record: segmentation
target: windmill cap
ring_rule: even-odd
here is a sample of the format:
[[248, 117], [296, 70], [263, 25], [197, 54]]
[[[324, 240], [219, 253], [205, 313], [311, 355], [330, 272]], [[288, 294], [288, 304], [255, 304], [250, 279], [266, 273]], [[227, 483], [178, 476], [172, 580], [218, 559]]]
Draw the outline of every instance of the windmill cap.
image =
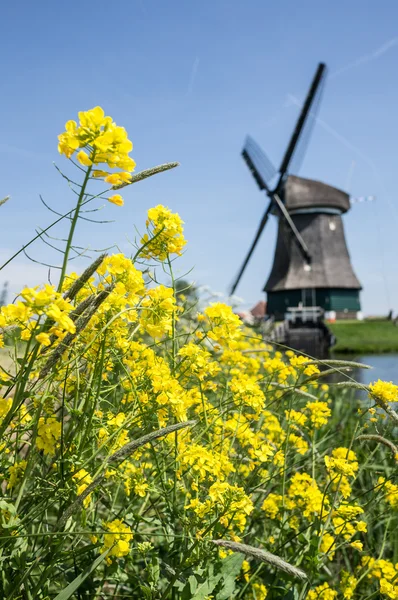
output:
[[289, 174], [284, 185], [284, 202], [286, 207], [289, 211], [293, 211], [297, 209], [321, 207], [338, 209], [342, 212], [348, 211], [350, 207], [349, 195], [342, 191], [319, 181], [307, 179], [291, 175]]

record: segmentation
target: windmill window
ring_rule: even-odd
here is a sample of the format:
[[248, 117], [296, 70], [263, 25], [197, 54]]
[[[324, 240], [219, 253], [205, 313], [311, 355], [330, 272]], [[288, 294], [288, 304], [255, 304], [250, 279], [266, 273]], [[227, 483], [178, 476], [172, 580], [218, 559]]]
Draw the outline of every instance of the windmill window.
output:
[[329, 227], [331, 231], [335, 231], [336, 229], [336, 225], [334, 221], [335, 220], [330, 220], [329, 223]]

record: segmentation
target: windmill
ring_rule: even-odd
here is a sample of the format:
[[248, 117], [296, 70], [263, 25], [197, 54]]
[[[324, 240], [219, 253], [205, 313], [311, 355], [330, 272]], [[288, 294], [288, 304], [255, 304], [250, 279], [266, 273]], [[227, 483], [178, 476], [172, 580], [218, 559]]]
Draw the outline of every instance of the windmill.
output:
[[[267, 293], [267, 313], [277, 318], [282, 318], [288, 308], [302, 306], [317, 306], [327, 311], [334, 311], [338, 316], [355, 317], [360, 310], [359, 293], [361, 286], [353, 271], [345, 239], [342, 216], [350, 207], [350, 198], [348, 194], [322, 182], [303, 178], [290, 174], [297, 166], [297, 159], [302, 158], [304, 145], [308, 140], [316, 109], [319, 105], [327, 67], [321, 62], [318, 66], [278, 172], [263, 151], [252, 138], [248, 137], [243, 148], [242, 155], [260, 189], [266, 192], [269, 200], [249, 251], [231, 288], [232, 295], [235, 291], [271, 214], [275, 214], [279, 218], [277, 239], [273, 265], [264, 289]], [[276, 184], [271, 187], [270, 182], [274, 180]]]

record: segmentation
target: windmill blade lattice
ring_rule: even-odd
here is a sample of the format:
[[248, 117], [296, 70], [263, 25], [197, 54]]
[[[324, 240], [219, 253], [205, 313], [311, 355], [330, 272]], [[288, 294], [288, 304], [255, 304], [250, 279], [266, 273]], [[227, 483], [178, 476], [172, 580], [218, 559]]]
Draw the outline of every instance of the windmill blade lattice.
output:
[[243, 150], [242, 155], [260, 189], [268, 190], [269, 183], [277, 173], [275, 168], [269, 158], [256, 142], [249, 136], [247, 136]]
[[252, 255], [264, 229], [269, 217], [272, 208], [273, 202], [271, 200], [261, 220], [255, 236], [250, 248], [234, 281], [230, 289], [230, 295], [233, 295], [239, 283], [249, 261]]
[[295, 149], [290, 163], [289, 170], [292, 173], [298, 173], [301, 167], [317, 117], [325, 85], [327, 70], [326, 66], [325, 68], [313, 100], [312, 104]]
[[288, 146], [284, 156], [279, 170], [280, 174], [277, 188], [280, 186], [290, 166], [293, 159], [296, 155], [302, 159], [305, 147], [308, 141], [315, 118], [309, 119], [310, 113], [315, 116], [313, 111], [314, 107], [319, 106], [324, 81], [326, 72], [326, 64], [320, 63], [315, 74], [292, 135]]

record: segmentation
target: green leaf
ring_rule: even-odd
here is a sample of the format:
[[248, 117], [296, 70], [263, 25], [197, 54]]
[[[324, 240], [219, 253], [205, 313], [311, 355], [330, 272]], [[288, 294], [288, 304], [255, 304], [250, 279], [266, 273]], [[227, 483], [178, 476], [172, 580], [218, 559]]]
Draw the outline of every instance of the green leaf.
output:
[[188, 578], [189, 588], [190, 586], [190, 591], [192, 595], [195, 594], [196, 590], [197, 590], [198, 584], [196, 577], [193, 575], [192, 575]]
[[152, 600], [153, 597], [151, 588], [147, 586], [143, 585], [140, 586], [140, 591], [142, 592], [145, 599], [146, 600]]
[[56, 600], [68, 600], [80, 586], [84, 582], [86, 578], [94, 572], [97, 568], [105, 559], [109, 552], [109, 549], [102, 554], [84, 571], [79, 575], [63, 590], [53, 599]]
[[151, 582], [155, 585], [158, 583], [160, 572], [159, 560], [154, 556], [153, 555], [151, 563], [149, 566], [149, 571]]
[[222, 574], [223, 584], [217, 595], [217, 600], [228, 600], [232, 597], [235, 590], [236, 583], [236, 579], [240, 572], [244, 558], [242, 555], [237, 554], [233, 554], [223, 559], [220, 573]]
[[192, 600], [204, 600], [210, 593], [214, 591], [215, 588], [221, 579], [222, 577], [220, 573], [211, 577], [198, 586], [197, 590], [194, 596], [192, 596]]

